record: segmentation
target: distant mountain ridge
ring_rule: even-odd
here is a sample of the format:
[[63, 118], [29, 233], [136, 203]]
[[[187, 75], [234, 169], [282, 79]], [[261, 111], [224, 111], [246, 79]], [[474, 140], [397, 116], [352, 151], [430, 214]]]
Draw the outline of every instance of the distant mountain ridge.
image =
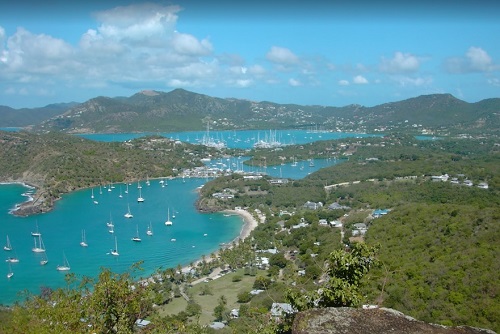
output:
[[79, 103], [74, 102], [64, 103], [50, 104], [44, 107], [15, 109], [7, 106], [0, 106], [0, 127], [22, 127], [39, 124], [41, 122], [63, 113]]
[[[39, 108], [32, 110], [32, 114], [40, 113], [38, 124], [32, 117], [35, 131], [57, 130], [71, 133], [88, 132], [112, 133], [117, 132], [146, 132], [204, 130], [209, 119], [211, 129], [252, 129], [307, 128], [320, 126], [325, 129], [343, 129], [372, 130], [376, 128], [407, 123], [431, 128], [452, 127], [456, 130], [478, 130], [491, 131], [499, 128], [500, 98], [492, 98], [473, 103], [465, 102], [449, 94], [440, 94], [424, 95], [400, 101], [386, 103], [372, 107], [366, 107], [359, 105], [350, 105], [342, 107], [311, 105], [281, 104], [266, 101], [260, 102], [231, 98], [218, 98], [181, 89], [176, 89], [169, 92], [164, 92], [149, 90], [139, 92], [129, 97], [95, 97], [83, 103], [59, 108], [46, 106], [42, 113]], [[0, 108], [0, 126], [25, 126], [26, 122], [15, 124], [13, 115], [17, 112], [21, 114], [30, 110], [21, 109], [17, 111], [13, 109], [3, 112]], [[4, 122], [3, 115], [9, 115], [10, 125]]]

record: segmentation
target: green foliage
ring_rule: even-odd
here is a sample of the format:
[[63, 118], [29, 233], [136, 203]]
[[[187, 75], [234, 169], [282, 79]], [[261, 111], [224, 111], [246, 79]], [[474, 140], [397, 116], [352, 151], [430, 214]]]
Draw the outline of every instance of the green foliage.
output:
[[132, 333], [134, 324], [137, 319], [147, 314], [151, 306], [151, 301], [148, 297], [148, 288], [140, 284], [133, 284], [129, 273], [115, 274], [108, 269], [103, 269], [97, 279], [84, 277], [77, 288], [68, 288], [77, 281], [73, 275], [67, 275], [68, 289], [56, 289], [50, 295], [40, 296], [30, 296], [25, 303], [13, 306], [11, 324], [16, 332], [29, 333], [62, 333], [87, 332], [88, 328], [100, 333]]
[[469, 325], [499, 331], [498, 320], [500, 316], [500, 298], [498, 281], [500, 283], [500, 227], [498, 223], [500, 216], [499, 206], [483, 202], [480, 208], [473, 200], [472, 204], [408, 204], [400, 207], [383, 218], [377, 219], [371, 227], [366, 240], [371, 243], [378, 242], [382, 244], [379, 257], [384, 266], [373, 271], [371, 279], [366, 281], [367, 285], [364, 289], [370, 299], [421, 320], [456, 325]]
[[379, 247], [370, 247], [363, 243], [354, 243], [349, 252], [338, 250], [331, 253], [328, 259], [328, 265], [325, 273], [328, 278], [316, 291], [302, 291], [294, 289], [290, 289], [287, 294], [287, 298], [292, 306], [299, 310], [303, 310], [315, 307], [332, 307], [357, 306], [361, 303], [362, 297], [360, 290], [360, 281], [368, 272], [371, 268], [377, 264], [376, 255]]

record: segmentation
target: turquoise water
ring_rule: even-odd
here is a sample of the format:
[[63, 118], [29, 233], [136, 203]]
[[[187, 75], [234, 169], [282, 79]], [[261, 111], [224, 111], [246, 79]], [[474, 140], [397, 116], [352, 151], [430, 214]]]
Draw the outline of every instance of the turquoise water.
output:
[[[145, 277], [153, 273], [159, 268], [175, 267], [179, 264], [186, 265], [220, 248], [219, 244], [229, 242], [239, 235], [243, 221], [239, 216], [225, 216], [221, 213], [203, 214], [197, 212], [194, 205], [197, 198], [196, 188], [205, 183], [205, 179], [168, 179], [168, 186], [162, 187], [158, 180], [151, 180], [149, 187], [143, 180], [141, 194], [146, 200], [142, 203], [137, 202], [139, 191], [136, 184], [127, 186], [123, 184], [115, 184], [113, 190], [93, 188], [94, 199], [91, 198], [92, 189], [86, 189], [64, 195], [51, 212], [29, 217], [17, 217], [9, 213], [17, 204], [24, 202], [33, 190], [18, 184], [0, 184], [0, 246], [5, 245], [7, 234], [14, 249], [10, 252], [0, 250], [5, 257], [14, 256], [19, 258], [19, 263], [10, 264], [14, 276], [8, 280], [9, 263], [5, 262], [0, 278], [0, 304], [9, 304], [22, 299], [20, 292], [25, 290], [38, 294], [42, 285], [57, 288], [65, 285], [65, 273], [56, 270], [57, 265], [62, 264], [65, 255], [71, 267], [71, 272], [79, 276], [96, 276], [101, 267], [107, 267], [116, 272], [124, 272], [135, 262], [143, 260], [141, 276]], [[315, 159], [313, 167], [307, 162], [298, 162], [295, 167], [289, 163], [276, 166], [249, 167], [242, 164], [243, 159], [231, 158], [212, 161], [206, 164], [220, 168], [267, 173], [272, 176], [300, 179], [321, 168], [339, 163], [343, 160], [325, 159]], [[295, 130], [276, 131], [276, 139], [285, 144], [302, 144], [315, 141], [353, 137], [379, 136], [353, 133], [324, 133]], [[210, 133], [211, 137], [226, 142], [228, 147], [249, 148], [259, 139], [265, 139], [265, 131], [221, 131]], [[82, 136], [93, 140], [104, 141], [123, 141], [147, 135], [142, 134], [95, 134]], [[43, 254], [31, 252], [35, 241], [31, 234], [37, 227], [41, 233], [49, 262], [44, 266], [39, 265]], [[206, 132], [185, 132], [162, 135], [183, 141], [196, 143]], [[115, 235], [120, 256], [116, 257], [108, 254], [115, 246]], [[106, 224], [111, 218], [115, 226], [113, 234], [109, 234]], [[80, 246], [83, 228], [86, 235], [87, 247]], [[138, 230], [143, 242], [138, 243], [131, 240]], [[173, 226], [164, 226], [169, 210]], [[146, 236], [148, 224], [152, 225], [154, 236]], [[129, 207], [134, 217], [130, 219], [123, 217]]]
[[288, 178], [297, 180], [303, 178], [319, 169], [335, 165], [345, 161], [345, 159], [335, 159], [331, 158], [323, 159], [312, 159], [313, 165], [311, 166], [310, 161], [298, 161], [294, 166], [291, 162], [273, 166], [249, 166], [242, 163], [250, 158], [246, 157], [239, 158], [233, 157], [229, 158], [221, 159], [217, 159], [204, 163], [208, 166], [216, 168], [236, 170], [241, 170], [245, 172], [258, 173], [263, 173], [278, 178]]
[[[27, 199], [21, 195], [28, 189], [18, 184], [0, 185], [0, 244], [3, 248], [8, 234], [14, 250], [10, 252], [2, 250], [5, 258], [15, 255], [19, 258], [19, 263], [11, 263], [14, 276], [8, 280], [6, 276], [9, 269], [8, 263], [4, 261], [0, 285], [0, 304], [10, 304], [19, 299], [18, 292], [25, 289], [38, 294], [40, 286], [48, 286], [54, 288], [64, 286], [64, 273], [56, 270], [56, 265], [63, 264], [64, 254], [72, 268], [70, 272], [78, 275], [95, 276], [102, 267], [108, 267], [117, 272], [124, 272], [135, 262], [144, 260], [142, 276], [146, 276], [152, 273], [158, 268], [168, 268], [187, 264], [218, 249], [220, 243], [232, 241], [239, 233], [242, 226], [242, 219], [237, 216], [225, 216], [221, 214], [199, 214], [193, 205], [197, 197], [196, 188], [206, 182], [202, 179], [168, 180], [168, 185], [162, 188], [158, 180], [152, 180], [149, 187], [142, 181], [141, 195], [146, 200], [142, 203], [137, 202], [139, 191], [136, 184], [129, 185], [127, 194], [125, 184], [115, 184], [111, 192], [104, 188], [101, 195], [98, 187], [93, 190], [95, 198], [91, 199], [91, 188], [68, 194], [56, 203], [55, 209], [51, 212], [25, 218], [13, 216], [8, 212], [17, 204]], [[32, 252], [35, 240], [31, 234], [38, 225], [49, 261], [45, 266], [40, 265], [41, 254]], [[114, 236], [116, 236], [120, 255], [116, 257], [108, 253], [115, 245]], [[85, 229], [88, 247], [80, 247], [82, 229]], [[109, 233], [106, 224], [110, 219], [110, 215], [114, 225], [114, 234]], [[168, 214], [169, 210], [173, 226], [164, 226]], [[136, 235], [137, 228], [142, 242], [135, 242], [130, 239]], [[134, 217], [128, 219], [123, 216], [128, 210], [127, 203]], [[152, 224], [153, 236], [146, 236], [147, 227]], [[120, 188], [123, 197], [119, 198]]]
[[[260, 130], [253, 130], [231, 131], [210, 131], [209, 136], [215, 140], [224, 142], [228, 148], [250, 149], [259, 139], [264, 140], [272, 135], [275, 139], [285, 145], [295, 144], [299, 145], [313, 142], [321, 140], [329, 140], [345, 138], [382, 137], [382, 134], [368, 134], [335, 132], [318, 132], [303, 130], [280, 130], [272, 131], [272, 134], [268, 131]], [[80, 136], [91, 140], [108, 142], [115, 141], [124, 141], [141, 137], [153, 134], [153, 133], [124, 133], [120, 134], [81, 134]], [[195, 144], [200, 142], [206, 133], [205, 131], [192, 131], [190, 132], [162, 133], [154, 133], [155, 134], [181, 141]]]

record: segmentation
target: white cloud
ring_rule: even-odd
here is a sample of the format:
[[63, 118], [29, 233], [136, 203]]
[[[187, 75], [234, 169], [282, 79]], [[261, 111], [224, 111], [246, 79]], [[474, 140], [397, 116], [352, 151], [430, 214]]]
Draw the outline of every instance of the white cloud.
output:
[[417, 87], [429, 85], [433, 82], [433, 78], [431, 77], [417, 77], [399, 76], [395, 76], [391, 79], [396, 82], [401, 86], [404, 87], [411, 86], [415, 86]]
[[291, 77], [288, 81], [289, 85], [293, 87], [301, 86], [302, 84], [299, 80], [292, 78]]
[[339, 79], [338, 84], [342, 86], [347, 86], [349, 85], [349, 81], [347, 80], [340, 80]]
[[500, 79], [496, 78], [490, 78], [489, 80], [488, 78], [488, 83], [494, 86], [499, 87], [500, 87]]
[[499, 70], [500, 66], [496, 65], [490, 55], [486, 51], [479, 47], [472, 46], [468, 49], [463, 57], [453, 57], [446, 60], [444, 64], [446, 70], [451, 73], [460, 73], [483, 72], [489, 72]]
[[367, 79], [364, 77], [360, 75], [358, 75], [353, 78], [353, 83], [358, 84], [367, 84], [369, 83]]
[[266, 58], [271, 62], [283, 65], [290, 65], [297, 64], [299, 61], [299, 57], [295, 55], [292, 51], [286, 48], [281, 47], [273, 46], [270, 51], [266, 54]]
[[487, 52], [480, 48], [476, 47], [470, 47], [466, 53], [466, 57], [468, 60], [473, 70], [482, 71], [486, 71], [490, 70], [492, 65], [492, 61], [491, 57], [487, 53]]
[[248, 73], [254, 75], [258, 76], [266, 74], [267, 71], [266, 70], [263, 66], [259, 65], [254, 65], [248, 68]]
[[175, 33], [172, 42], [175, 51], [181, 54], [193, 56], [204, 56], [209, 55], [212, 51], [212, 46], [209, 41], [205, 39], [198, 41], [194, 36], [187, 34]]
[[419, 58], [413, 55], [408, 53], [396, 52], [391, 59], [382, 58], [381, 62], [379, 66], [380, 71], [390, 73], [405, 73], [414, 72], [418, 70], [421, 62]]

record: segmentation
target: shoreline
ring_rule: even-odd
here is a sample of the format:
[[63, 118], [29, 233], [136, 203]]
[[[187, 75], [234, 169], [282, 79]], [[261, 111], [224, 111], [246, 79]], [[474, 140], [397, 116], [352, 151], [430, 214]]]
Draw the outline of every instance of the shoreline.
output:
[[[227, 209], [219, 212], [231, 215], [238, 215], [243, 221], [243, 225], [238, 236], [228, 243], [228, 247], [226, 249], [232, 247], [232, 242], [235, 242], [239, 240], [245, 240], [258, 225], [259, 222], [253, 216], [249, 211], [243, 209], [235, 210], [231, 210]], [[190, 283], [193, 285], [197, 284], [201, 282], [207, 277], [212, 277], [216, 276], [220, 273], [221, 269], [217, 267], [214, 271], [207, 276], [200, 278]], [[188, 273], [192, 268], [196, 268], [199, 263], [202, 262], [202, 257], [193, 262], [193, 267], [186, 265], [181, 268], [181, 273]], [[210, 258], [206, 258], [205, 262], [210, 262], [213, 260]], [[219, 252], [218, 250], [213, 253], [217, 256]]]

